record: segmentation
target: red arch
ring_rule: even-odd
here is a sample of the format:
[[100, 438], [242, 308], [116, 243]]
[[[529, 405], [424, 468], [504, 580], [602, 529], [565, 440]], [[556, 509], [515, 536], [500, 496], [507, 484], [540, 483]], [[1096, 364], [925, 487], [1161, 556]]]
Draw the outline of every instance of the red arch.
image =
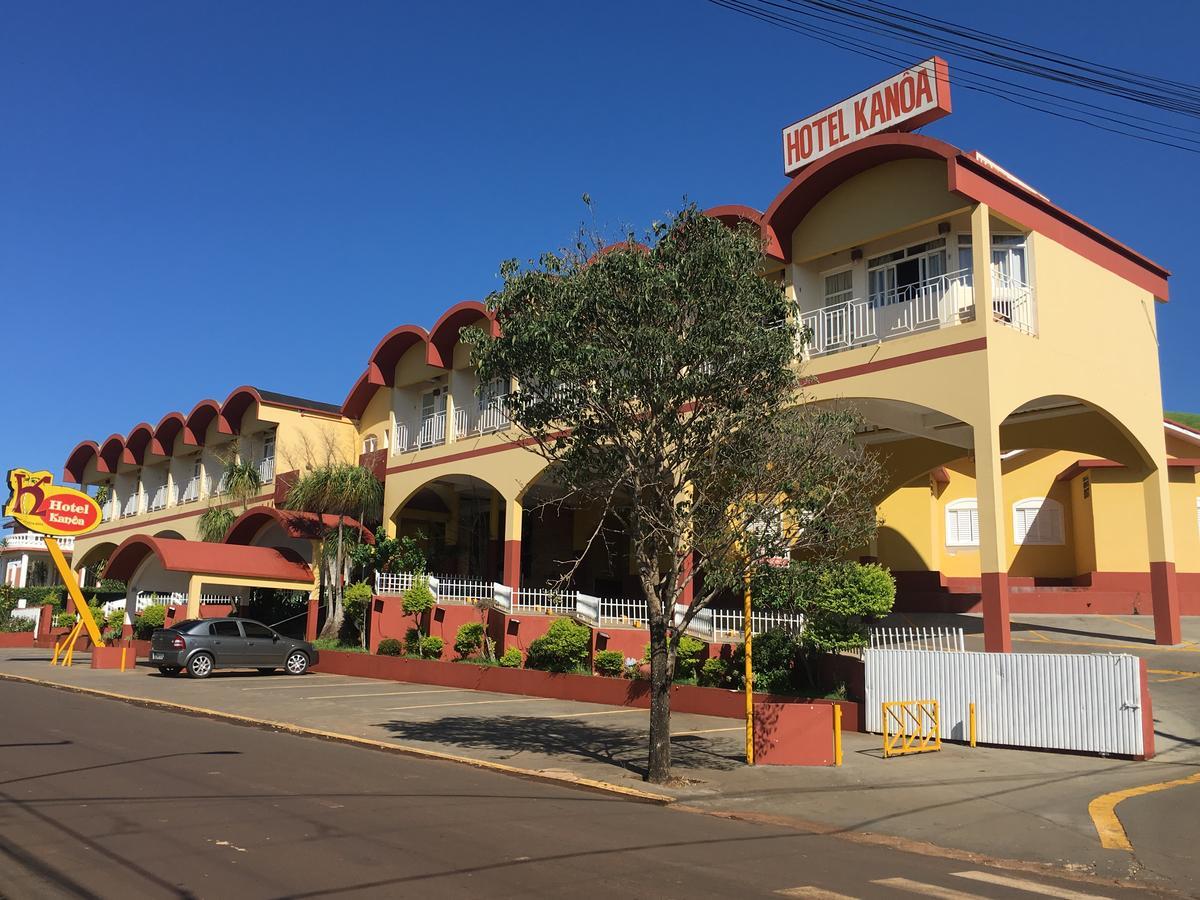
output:
[[493, 337], [499, 337], [499, 328], [492, 313], [487, 309], [486, 305], [478, 301], [463, 301], [449, 308], [437, 321], [429, 333], [426, 360], [429, 365], [441, 368], [450, 368], [453, 360], [453, 348], [459, 341], [459, 330], [480, 318], [487, 319], [487, 329]]
[[776, 235], [785, 238], [781, 248], [783, 260], [791, 261], [791, 235], [807, 213], [825, 196], [850, 178], [878, 165], [901, 159], [912, 158], [943, 159], [949, 166], [960, 153], [958, 149], [945, 142], [921, 135], [902, 133], [889, 133], [875, 135], [849, 145], [804, 168], [777, 196], [762, 216], [762, 222]]
[[139, 465], [143, 463], [147, 452], [161, 456], [165, 454], [162, 447], [155, 439], [154, 429], [147, 423], [143, 422], [135, 426], [129, 433], [125, 440], [126, 449], [133, 459]]
[[114, 434], [105, 440], [99, 451], [100, 458], [105, 462], [105, 472], [116, 473], [119, 463], [135, 464], [132, 454], [128, 452], [125, 442], [124, 437], [118, 434]]
[[233, 432], [240, 432], [242, 418], [251, 405], [257, 403], [261, 405], [262, 399], [257, 389], [251, 386], [245, 385], [234, 389], [221, 406], [221, 413]]
[[[337, 526], [338, 518], [331, 515], [319, 516], [315, 513], [280, 510], [274, 507], [261, 506], [251, 508], [242, 514], [232, 523], [223, 540], [225, 544], [249, 545], [263, 528], [272, 523], [278, 523], [290, 537], [299, 538], [318, 539], [324, 531]], [[367, 543], [374, 544], [374, 536], [355, 519], [346, 518], [343, 523], [347, 528], [359, 530], [361, 539]]]
[[162, 418], [154, 429], [155, 439], [161, 447], [174, 449], [175, 442], [182, 433], [184, 445], [196, 446], [196, 441], [186, 426], [186, 420], [181, 412], [176, 411], [169, 413]]
[[765, 245], [765, 252], [771, 258], [782, 261], [785, 257], [777, 235], [772, 227], [764, 222], [762, 213], [748, 206], [740, 205], [723, 205], [713, 207], [704, 211], [704, 215], [717, 219], [729, 227], [733, 227], [744, 222], [758, 227], [762, 235]]
[[430, 336], [422, 327], [413, 325], [401, 325], [388, 333], [376, 346], [369, 359], [369, 363], [375, 370], [368, 369], [368, 374], [371, 378], [371, 383], [381, 386], [394, 386], [395, 368], [405, 353], [418, 344], [427, 344]]
[[82, 484], [87, 465], [90, 460], [96, 458], [97, 472], [109, 472], [103, 460], [99, 455], [99, 446], [93, 441], [88, 440], [79, 443], [70, 453], [64, 467], [63, 480], [71, 483]]
[[203, 445], [206, 438], [208, 428], [215, 419], [218, 424], [218, 431], [222, 434], [233, 434], [233, 430], [222, 414], [221, 409], [215, 400], [205, 399], [196, 404], [196, 405], [186, 418], [186, 425], [198, 445]]

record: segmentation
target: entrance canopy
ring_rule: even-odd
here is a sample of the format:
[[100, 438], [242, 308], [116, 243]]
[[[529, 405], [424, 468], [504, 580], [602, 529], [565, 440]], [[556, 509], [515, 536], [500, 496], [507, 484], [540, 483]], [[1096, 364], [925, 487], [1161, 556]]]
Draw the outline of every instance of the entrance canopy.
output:
[[312, 569], [293, 552], [271, 548], [222, 544], [134, 535], [122, 543], [113, 554], [106, 569], [106, 577], [128, 582], [146, 559], [154, 555], [164, 571], [239, 579], [240, 583], [253, 586], [255, 581], [288, 582], [293, 589], [311, 586], [313, 582]]

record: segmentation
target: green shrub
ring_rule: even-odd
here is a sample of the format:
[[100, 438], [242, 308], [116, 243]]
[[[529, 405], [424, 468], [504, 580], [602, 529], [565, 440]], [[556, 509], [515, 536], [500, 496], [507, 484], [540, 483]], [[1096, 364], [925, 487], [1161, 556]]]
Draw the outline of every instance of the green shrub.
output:
[[385, 638], [380, 641], [376, 651], [377, 655], [390, 656], [400, 656], [404, 655], [404, 645], [400, 640], [393, 638]]
[[[701, 655], [705, 652], [706, 644], [702, 641], [685, 634], [681, 636], [677, 647], [674, 680], [692, 679], [697, 677]], [[646, 644], [642, 662], [648, 665], [650, 661], [650, 645]]]
[[16, 608], [18, 600], [23, 598], [26, 602], [26, 607], [38, 607], [49, 604], [57, 610], [62, 610], [65, 605], [65, 588], [59, 584], [51, 586], [30, 586], [22, 588], [5, 587], [0, 598], [0, 613], [6, 608]]
[[582, 668], [589, 655], [591, 643], [591, 629], [568, 618], [559, 618], [550, 626], [545, 635], [534, 640], [528, 648], [526, 663], [527, 668], [553, 672], [573, 672]]
[[422, 637], [421, 632], [415, 627], [410, 627], [405, 631], [404, 643], [406, 651], [409, 655], [416, 656], [420, 656], [420, 645]]
[[512, 668], [520, 668], [522, 664], [522, 655], [520, 650], [514, 646], [506, 650], [500, 657], [498, 662], [501, 667]]
[[701, 686], [718, 687], [725, 687], [729, 680], [729, 665], [728, 661], [715, 657], [705, 660], [698, 673], [697, 680]]
[[31, 618], [20, 616], [10, 616], [10, 617], [0, 622], [0, 632], [10, 633], [27, 632], [35, 631], [35, 621]]
[[69, 613], [65, 612], [59, 612], [54, 615], [53, 623], [55, 627], [64, 627], [69, 628], [74, 626], [76, 622], [76, 615], [73, 613]]
[[619, 677], [624, 673], [625, 665], [625, 659], [621, 652], [613, 650], [605, 650], [596, 652], [594, 660], [594, 667], [597, 674], [609, 677]]
[[416, 617], [432, 609], [436, 604], [436, 598], [429, 584], [428, 578], [423, 575], [415, 575], [411, 587], [402, 595], [402, 607], [405, 614]]
[[367, 622], [372, 594], [372, 588], [363, 581], [346, 586], [343, 596], [344, 612], [344, 624], [350, 625], [358, 637], [364, 637], [367, 629]]
[[421, 657], [429, 659], [440, 659], [445, 643], [442, 638], [434, 636], [428, 636], [421, 639], [419, 643], [419, 650]]
[[459, 627], [455, 635], [454, 649], [460, 659], [465, 659], [478, 652], [482, 649], [485, 636], [485, 629], [482, 623], [476, 622], [466, 622]]
[[125, 608], [122, 606], [112, 609], [108, 614], [104, 616], [102, 621], [98, 621], [97, 624], [106, 640], [113, 638], [117, 638], [121, 636], [125, 622]]
[[[755, 691], [774, 693], [795, 693], [798, 687], [796, 663], [801, 650], [801, 643], [799, 637], [783, 629], [773, 629], [754, 636], [752, 656], [754, 684]], [[730, 686], [744, 690], [745, 650], [740, 644], [733, 652], [728, 668]]]
[[98, 592], [123, 593], [127, 593], [127, 586], [125, 582], [118, 580], [105, 578], [100, 581], [97, 587]]
[[166, 606], [161, 604], [157, 604], [146, 607], [136, 618], [133, 624], [135, 638], [143, 640], [147, 640], [151, 637], [154, 630], [164, 627], [165, 622]]

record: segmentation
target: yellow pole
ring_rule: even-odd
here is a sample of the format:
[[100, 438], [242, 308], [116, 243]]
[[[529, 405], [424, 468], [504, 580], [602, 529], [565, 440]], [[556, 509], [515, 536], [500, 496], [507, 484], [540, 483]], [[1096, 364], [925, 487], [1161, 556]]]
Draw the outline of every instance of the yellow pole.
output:
[[842, 709], [840, 704], [834, 704], [834, 750], [835, 766], [841, 766], [843, 761], [841, 719], [842, 721]]
[[78, 614], [91, 639], [94, 646], [105, 646], [88, 606], [81, 593], [74, 573], [67, 562], [55, 538], [48, 536], [44, 536], [44, 542], [68, 591], [75, 605]]
[[753, 687], [752, 654], [751, 603], [750, 572], [748, 568], [745, 574], [744, 601], [744, 634], [745, 666], [746, 742], [745, 752], [747, 765], [754, 765], [753, 724]]
[[975, 703], [969, 703], [969, 743], [972, 748], [976, 747], [976, 708]]

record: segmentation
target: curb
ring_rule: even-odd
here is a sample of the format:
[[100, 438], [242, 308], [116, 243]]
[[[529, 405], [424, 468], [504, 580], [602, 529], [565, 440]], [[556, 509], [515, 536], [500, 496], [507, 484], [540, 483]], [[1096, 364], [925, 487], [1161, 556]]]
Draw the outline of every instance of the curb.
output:
[[615, 795], [633, 801], [665, 806], [676, 802], [674, 797], [565, 773], [530, 770], [489, 761], [302, 726], [291, 723], [259, 719], [243, 715], [167, 701], [54, 682], [22, 675], [0, 672], [0, 679], [96, 696], [140, 706], [155, 707], [185, 714], [215, 719], [245, 726], [274, 729], [288, 733], [403, 755], [464, 765], [517, 777]]

